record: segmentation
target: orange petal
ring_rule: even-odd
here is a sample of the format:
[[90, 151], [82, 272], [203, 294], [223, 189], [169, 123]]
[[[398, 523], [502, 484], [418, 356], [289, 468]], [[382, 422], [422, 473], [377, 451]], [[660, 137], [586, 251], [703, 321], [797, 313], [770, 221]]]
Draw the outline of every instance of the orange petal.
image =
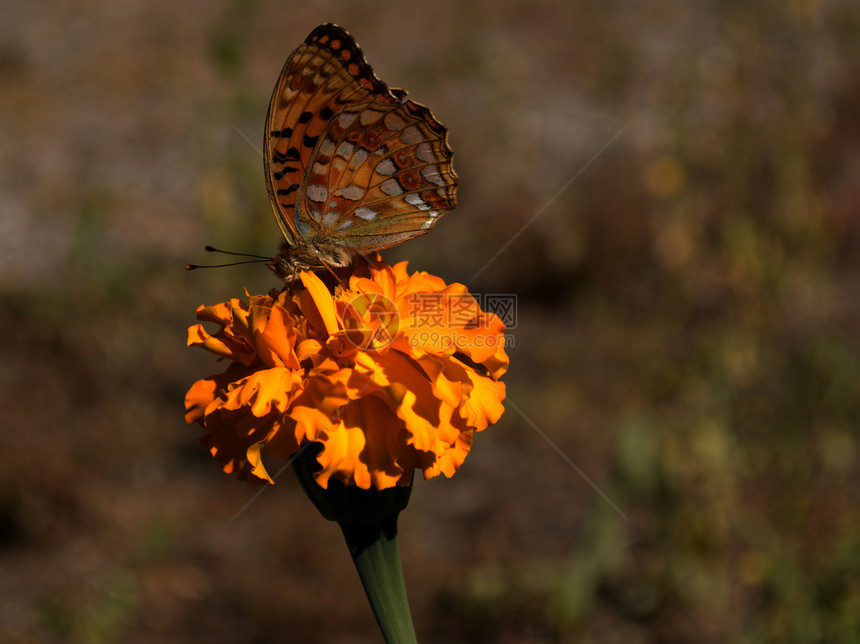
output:
[[224, 373], [200, 380], [194, 383], [186, 395], [185, 402], [186, 413], [185, 418], [188, 423], [200, 421], [209, 406], [218, 400], [232, 382], [245, 376], [248, 372], [244, 366], [233, 363]]
[[305, 271], [300, 274], [301, 280], [311, 297], [315, 306], [321, 317], [326, 330], [330, 334], [336, 333], [339, 329], [334, 303], [331, 294], [328, 289], [318, 276], [309, 271]]
[[295, 397], [290, 406], [289, 417], [296, 421], [296, 435], [300, 442], [307, 440], [321, 440], [339, 420], [340, 411], [350, 400], [343, 379], [349, 375], [345, 369], [343, 374], [312, 374], [304, 384], [303, 390]]
[[215, 393], [219, 386], [213, 377], [199, 380], [193, 384], [187, 393], [185, 399], [185, 404], [186, 412], [185, 417], [186, 423], [192, 423], [202, 418], [206, 408], [215, 398]]
[[498, 421], [504, 411], [503, 401], [506, 395], [506, 387], [504, 383], [497, 382], [473, 372], [469, 372], [469, 376], [473, 384], [473, 388], [468, 398], [461, 406], [461, 415], [468, 423], [478, 431], [482, 431], [492, 424]]
[[257, 418], [249, 432], [248, 414], [238, 411], [220, 410], [206, 416], [204, 427], [207, 433], [201, 438], [201, 443], [207, 448], [226, 473], [234, 472], [242, 479], [249, 479], [249, 482], [256, 482], [262, 479], [272, 482], [259, 460], [259, 452], [265, 437], [272, 430], [273, 419], [261, 424]]
[[300, 342], [296, 348], [296, 352], [297, 358], [300, 363], [305, 360], [319, 354], [322, 348], [322, 344], [316, 339], [308, 339]]
[[261, 453], [263, 446], [263, 442], [252, 444], [246, 451], [246, 456], [250, 469], [250, 473], [254, 476], [267, 482], [271, 485], [274, 485], [274, 481], [269, 475], [262, 462]]
[[272, 366], [281, 366], [295, 369], [299, 369], [299, 361], [294, 351], [297, 335], [293, 318], [281, 306], [276, 306], [271, 309], [252, 308], [252, 324], [255, 329], [255, 344], [258, 355], [263, 363]]
[[315, 480], [323, 487], [327, 487], [328, 480], [333, 476], [346, 483], [354, 482], [356, 486], [366, 490], [372, 487], [383, 489], [396, 485], [404, 474], [404, 470], [397, 462], [400, 446], [397, 437], [402, 425], [384, 401], [374, 396], [369, 396], [353, 402], [343, 410], [342, 419], [330, 432], [317, 459], [323, 469], [315, 474]]
[[293, 392], [301, 383], [301, 376], [294, 371], [286, 368], [278, 367], [256, 371], [243, 379], [239, 385], [228, 392], [226, 401], [237, 408], [247, 407], [254, 416], [262, 418], [270, 414], [273, 409], [283, 413], [287, 411]]

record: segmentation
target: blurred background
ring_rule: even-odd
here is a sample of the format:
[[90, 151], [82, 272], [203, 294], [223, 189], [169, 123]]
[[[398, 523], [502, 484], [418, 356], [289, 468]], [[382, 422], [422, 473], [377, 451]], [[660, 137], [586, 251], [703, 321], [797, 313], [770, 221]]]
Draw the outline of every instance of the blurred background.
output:
[[[461, 183], [459, 207], [426, 236], [384, 254], [484, 293], [517, 295], [506, 415], [477, 438], [472, 453], [454, 478], [419, 481], [401, 521], [400, 551], [421, 642], [860, 642], [860, 4], [850, 0], [767, 2], [430, 2], [116, 1], [37, 3], [3, 0], [0, 27], [0, 406], [0, 639], [4, 642], [379, 642], [378, 632], [336, 525], [319, 517], [288, 471], [235, 521], [255, 489], [221, 472], [183, 420], [183, 397], [191, 382], [224, 369], [209, 354], [184, 348], [196, 307], [278, 286], [262, 265], [188, 273], [183, 264], [206, 261], [203, 244], [271, 255], [280, 241], [267, 199], [259, 149], [270, 92], [286, 57], [318, 23], [333, 21], [352, 31], [380, 78], [429, 106], [448, 128]], [[475, 274], [624, 127], [624, 131], [476, 278]]]

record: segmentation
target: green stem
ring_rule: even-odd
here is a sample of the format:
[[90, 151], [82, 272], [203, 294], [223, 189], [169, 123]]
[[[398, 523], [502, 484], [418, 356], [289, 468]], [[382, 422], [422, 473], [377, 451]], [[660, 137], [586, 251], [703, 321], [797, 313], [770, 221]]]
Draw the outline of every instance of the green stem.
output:
[[417, 642], [409, 608], [399, 554], [397, 538], [397, 521], [400, 511], [407, 507], [412, 486], [397, 486], [383, 490], [363, 489], [346, 485], [332, 478], [325, 489], [315, 482], [312, 474], [320, 468], [316, 458], [321, 446], [313, 445], [302, 451], [294, 461], [294, 470], [300, 483], [310, 499], [326, 519], [339, 523], [371, 607], [387, 644], [413, 644]]
[[415, 644], [417, 641], [412, 621], [400, 560], [397, 538], [397, 513], [374, 523], [339, 523], [368, 599], [386, 643], [391, 644]]

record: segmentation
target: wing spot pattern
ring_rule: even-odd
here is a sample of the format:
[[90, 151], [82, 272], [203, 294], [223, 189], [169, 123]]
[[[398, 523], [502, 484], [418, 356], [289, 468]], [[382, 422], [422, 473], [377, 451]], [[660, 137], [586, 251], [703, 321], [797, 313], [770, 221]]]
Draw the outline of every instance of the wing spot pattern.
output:
[[299, 214], [298, 210], [296, 210], [293, 219], [295, 223], [296, 228], [302, 236], [307, 237], [311, 234], [312, 230], [311, 225], [302, 219]]
[[395, 196], [399, 195], [403, 193], [403, 189], [396, 179], [388, 179], [381, 184], [380, 185], [381, 191], [387, 195], [391, 196]]
[[370, 109], [366, 109], [361, 112], [359, 120], [362, 125], [366, 126], [377, 121], [383, 117], [383, 113], [379, 111]]
[[345, 159], [349, 159], [352, 155], [354, 151], [355, 146], [351, 143], [347, 141], [342, 141], [337, 148], [336, 154], [341, 157]]
[[443, 186], [445, 185], [443, 177], [441, 175], [438, 167], [434, 165], [428, 165], [421, 169], [421, 174], [424, 178], [428, 182], [438, 186]]
[[422, 224], [421, 228], [425, 230], [431, 228], [435, 224], [436, 220], [440, 213], [437, 211], [428, 211], [428, 219]]
[[403, 168], [411, 165], [411, 157], [402, 150], [398, 150], [393, 155], [392, 153], [391, 158], [397, 166], [399, 168]]
[[317, 202], [321, 202], [325, 201], [328, 195], [328, 191], [325, 186], [318, 184], [310, 184], [307, 188], [306, 193], [307, 197], [313, 201]]
[[375, 219], [377, 215], [376, 211], [370, 208], [365, 206], [361, 206], [355, 210], [354, 215], [362, 219], [370, 221]]
[[395, 165], [390, 158], [386, 158], [378, 164], [376, 168], [377, 173], [383, 176], [388, 176], [393, 174], [396, 170]]
[[335, 224], [340, 217], [340, 211], [339, 213], [336, 207], [338, 205], [334, 202], [335, 208], [331, 208], [332, 204], [330, 202], [329, 207], [326, 211], [322, 216], [320, 224], [325, 228], [328, 228]]
[[356, 185], [351, 185], [340, 189], [334, 193], [334, 196], [339, 196], [354, 201], [360, 200], [365, 195], [365, 190]]
[[344, 112], [338, 117], [337, 122], [343, 129], [348, 129], [357, 116], [356, 112]]
[[331, 162], [332, 174], [332, 178], [331, 183], [336, 185], [338, 182], [336, 179], [343, 175], [346, 169], [347, 164], [346, 160], [339, 157], [337, 157]]
[[395, 131], [399, 131], [406, 126], [406, 121], [399, 116], [393, 112], [389, 112], [384, 118], [384, 123], [386, 127], [390, 130]]
[[417, 175], [414, 170], [404, 172], [400, 173], [397, 177], [398, 182], [404, 190], [409, 191], [417, 189], [420, 183]]
[[405, 145], [414, 145], [420, 143], [422, 140], [421, 131], [414, 125], [405, 129], [401, 132], [400, 139]]
[[426, 142], [421, 142], [415, 149], [415, 155], [418, 160], [427, 163], [433, 163], [436, 159], [436, 155], [434, 154], [432, 146]]
[[431, 209], [431, 206], [426, 203], [417, 193], [411, 193], [405, 197], [405, 201], [410, 204], [413, 205], [422, 211], [426, 211]]
[[326, 137], [320, 146], [319, 153], [327, 157], [331, 156], [335, 149], [335, 145], [331, 138]]
[[359, 169], [365, 162], [369, 155], [369, 151], [362, 147], [359, 147], [355, 152], [349, 164], [350, 169], [354, 171]]

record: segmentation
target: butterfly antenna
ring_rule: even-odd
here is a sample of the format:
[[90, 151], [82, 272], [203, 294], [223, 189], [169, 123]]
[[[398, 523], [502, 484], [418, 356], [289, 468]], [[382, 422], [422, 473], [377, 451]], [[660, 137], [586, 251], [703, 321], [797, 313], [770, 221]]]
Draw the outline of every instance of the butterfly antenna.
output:
[[254, 254], [234, 252], [232, 251], [227, 251], [215, 248], [208, 245], [204, 247], [204, 250], [208, 252], [212, 252], [224, 254], [235, 256], [250, 257], [268, 261], [272, 261], [273, 258], [269, 257], [262, 256]]
[[227, 267], [245, 264], [256, 263], [261, 263], [266, 262], [271, 260], [264, 259], [260, 258], [262, 259], [246, 260], [215, 265], [206, 265], [186, 264], [186, 270], [194, 270], [204, 268], [212, 268]]
[[255, 259], [246, 260], [215, 265], [204, 265], [188, 264], [184, 267], [189, 271], [203, 268], [214, 268], [234, 266], [244, 264], [270, 262], [273, 258], [252, 254], [227, 251], [215, 248], [211, 246], [207, 246], [203, 249], [209, 252], [214, 252], [233, 256], [244, 257], [250, 257]]

